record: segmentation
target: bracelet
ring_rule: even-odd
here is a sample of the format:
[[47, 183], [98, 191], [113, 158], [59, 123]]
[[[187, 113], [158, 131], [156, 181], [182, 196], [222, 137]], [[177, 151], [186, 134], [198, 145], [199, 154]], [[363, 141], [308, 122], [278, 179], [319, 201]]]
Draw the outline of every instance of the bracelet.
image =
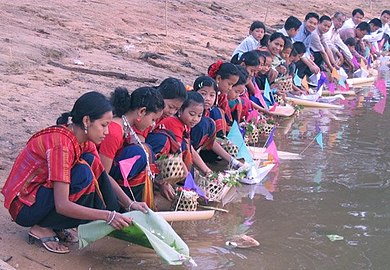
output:
[[107, 223], [109, 225], [112, 223], [115, 218], [116, 214], [116, 213], [115, 209], [114, 211], [110, 212], [113, 213], [111, 218], [110, 219]]
[[127, 209], [129, 213], [131, 210], [131, 208], [135, 202], [136, 201], [132, 201], [129, 205]]

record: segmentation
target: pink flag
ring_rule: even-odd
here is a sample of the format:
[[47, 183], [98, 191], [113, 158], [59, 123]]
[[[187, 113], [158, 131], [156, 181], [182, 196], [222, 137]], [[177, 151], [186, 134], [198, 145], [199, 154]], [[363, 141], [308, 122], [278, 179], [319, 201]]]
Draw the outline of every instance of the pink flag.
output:
[[335, 84], [333, 82], [329, 82], [331, 83], [328, 83], [328, 86], [329, 92], [333, 94], [334, 92], [335, 94]]
[[273, 106], [269, 109], [270, 112], [274, 112], [275, 111], [277, 106], [278, 106], [278, 104], [276, 101]]
[[353, 56], [352, 61], [352, 62], [355, 67], [356, 68], [360, 68], [360, 65], [357, 60], [355, 56]]
[[258, 86], [256, 82], [254, 82], [255, 92], [255, 97], [259, 99], [260, 102], [263, 107], [263, 108], [268, 109], [268, 106], [267, 106], [265, 101]]
[[386, 104], [386, 97], [382, 98], [379, 102], [377, 102], [373, 108], [374, 110], [375, 111], [380, 114], [383, 114], [385, 110]]
[[257, 125], [259, 113], [257, 110], [253, 110], [250, 112], [249, 113], [247, 117], [247, 122], [249, 122], [253, 119], [255, 119], [255, 122]]
[[121, 173], [123, 178], [125, 188], [126, 187], [130, 187], [129, 183], [128, 182], [128, 176], [133, 166], [137, 160], [142, 156], [138, 155], [134, 156], [134, 157], [119, 161], [119, 165]]
[[375, 82], [375, 86], [381, 94], [382, 93], [386, 98], [387, 94], [387, 93], [385, 81], [384, 79], [380, 79]]
[[273, 158], [276, 163], [279, 163], [279, 161], [276, 145], [273, 139], [272, 140], [269, 144], [265, 151], [265, 153], [267, 153], [271, 155], [272, 155]]

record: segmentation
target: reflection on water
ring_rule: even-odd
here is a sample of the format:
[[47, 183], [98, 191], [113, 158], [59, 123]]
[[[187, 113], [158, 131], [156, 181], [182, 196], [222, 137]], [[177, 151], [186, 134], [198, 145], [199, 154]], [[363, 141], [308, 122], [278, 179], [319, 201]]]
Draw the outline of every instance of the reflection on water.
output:
[[[285, 160], [271, 171], [262, 186], [244, 186], [231, 192], [226, 208], [230, 213], [217, 213], [211, 220], [194, 222], [176, 223], [172, 225], [188, 244], [199, 269], [389, 269], [390, 258], [388, 254], [390, 242], [390, 173], [390, 109], [385, 110], [383, 116], [372, 109], [381, 97], [371, 85], [360, 90], [359, 95], [355, 97], [348, 97], [343, 103], [345, 108], [340, 110], [305, 109], [299, 117], [288, 119], [282, 123], [277, 131], [275, 140], [280, 150], [300, 153], [313, 139], [320, 129], [323, 133], [324, 151], [315, 142], [305, 151], [301, 160]], [[132, 261], [122, 261], [118, 264], [111, 264], [113, 269], [156, 267], [160, 269], [170, 269], [171, 267], [161, 264], [157, 258], [134, 257]], [[248, 249], [231, 249], [225, 246], [225, 242], [234, 234], [247, 234], [260, 241], [260, 246]], [[331, 242], [326, 235], [339, 235], [345, 239]], [[192, 265], [178, 268], [191, 269]]]

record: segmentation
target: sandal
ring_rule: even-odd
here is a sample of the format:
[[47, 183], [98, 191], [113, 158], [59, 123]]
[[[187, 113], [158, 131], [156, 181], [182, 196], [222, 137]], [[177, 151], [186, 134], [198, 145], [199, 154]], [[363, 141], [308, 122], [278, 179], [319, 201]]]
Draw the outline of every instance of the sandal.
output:
[[[73, 234], [68, 230], [64, 229], [53, 229], [53, 230], [56, 234], [56, 235], [61, 242], [72, 243], [78, 243], [79, 240], [77, 236]], [[73, 231], [77, 233], [77, 231], [73, 229], [70, 229]]]
[[34, 244], [36, 240], [40, 241], [45, 248], [49, 251], [54, 253], [61, 254], [69, 253], [70, 252], [69, 248], [68, 250], [60, 250], [54, 249], [48, 246], [47, 243], [48, 242], [59, 242], [60, 241], [58, 237], [56, 236], [43, 237], [39, 237], [31, 232], [28, 233], [29, 237], [29, 242], [30, 244]]

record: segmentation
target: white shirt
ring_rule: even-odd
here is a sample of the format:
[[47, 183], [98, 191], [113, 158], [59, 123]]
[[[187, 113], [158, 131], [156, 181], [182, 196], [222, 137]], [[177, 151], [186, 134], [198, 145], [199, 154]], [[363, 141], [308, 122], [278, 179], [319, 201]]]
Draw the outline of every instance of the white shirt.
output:
[[234, 51], [232, 57], [238, 53], [241, 55], [242, 54], [246, 52], [251, 51], [256, 49], [260, 46], [260, 42], [255, 39], [252, 35], [250, 35], [244, 39]]
[[333, 50], [339, 50], [343, 52], [349, 59], [352, 59], [352, 54], [347, 46], [342, 40], [339, 33], [340, 29], [336, 31], [332, 22], [332, 25], [329, 31], [323, 35], [324, 42], [326, 43], [327, 47], [331, 48]]
[[352, 19], [351, 17], [350, 19], [346, 20], [342, 27], [341, 26], [340, 30], [351, 28], [355, 28], [356, 25], [355, 24]]

